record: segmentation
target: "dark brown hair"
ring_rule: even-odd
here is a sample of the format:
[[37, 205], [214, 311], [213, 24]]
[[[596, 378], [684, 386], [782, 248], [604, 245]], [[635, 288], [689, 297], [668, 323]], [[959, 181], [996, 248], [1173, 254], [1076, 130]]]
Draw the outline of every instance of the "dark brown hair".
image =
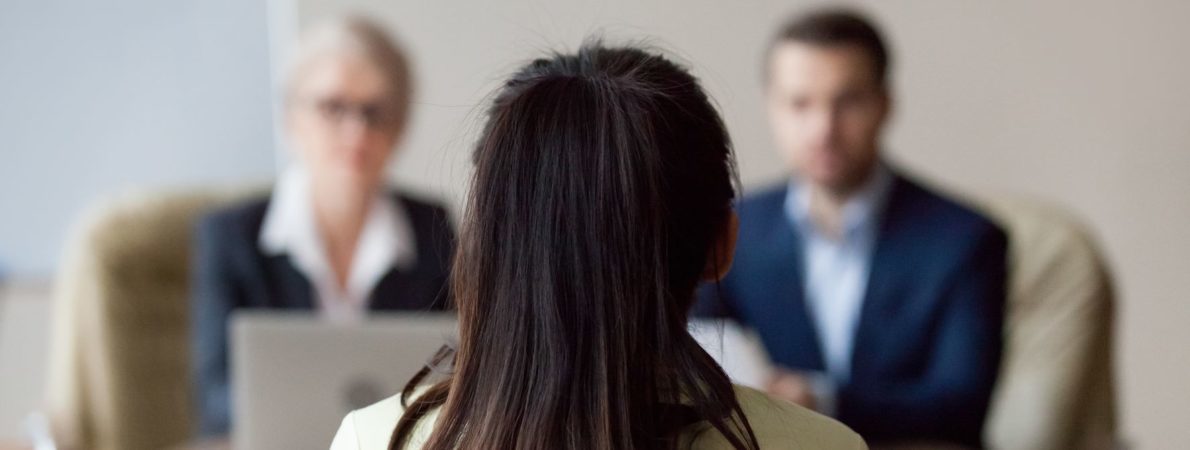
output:
[[870, 56], [874, 73], [874, 80], [881, 85], [885, 84], [891, 62], [891, 58], [881, 33], [873, 22], [860, 13], [849, 9], [828, 8], [813, 11], [793, 17], [783, 24], [772, 39], [765, 53], [766, 68], [765, 73], [767, 78], [767, 65], [772, 55], [773, 48], [782, 43], [789, 42], [803, 43], [818, 46], [834, 46], [851, 45], [858, 46]]
[[610, 48], [591, 42], [577, 52], [535, 60], [516, 72], [496, 94], [474, 155], [475, 168], [451, 282], [459, 314], [460, 337], [451, 370], [408, 403], [427, 371], [412, 380], [402, 396], [408, 407], [393, 432], [390, 449], [405, 448], [418, 421], [437, 408], [439, 414], [425, 449], [665, 449], [677, 447], [680, 431], [693, 422], [706, 421], [738, 449], [759, 448], [726, 374], [687, 332], [687, 317], [697, 285], [727, 224], [737, 184], [730, 142], [720, 117], [695, 78], [669, 59], [632, 47]]

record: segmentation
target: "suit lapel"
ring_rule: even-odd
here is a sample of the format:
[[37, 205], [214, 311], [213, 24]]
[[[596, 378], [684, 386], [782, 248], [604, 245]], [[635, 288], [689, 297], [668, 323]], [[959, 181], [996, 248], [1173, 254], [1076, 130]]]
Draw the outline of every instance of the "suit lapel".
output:
[[[388, 271], [376, 282], [369, 295], [367, 308], [372, 311], [411, 310], [417, 310], [422, 308], [419, 299], [422, 294], [419, 289], [424, 277], [424, 273], [419, 272], [420, 267], [409, 267], [402, 270], [391, 266]], [[432, 250], [428, 245], [431, 241], [425, 237], [431, 234], [424, 225], [419, 209], [415, 208], [398, 195], [393, 195], [391, 200], [395, 203], [402, 204], [413, 233], [419, 265], [429, 260]]]
[[392, 267], [377, 283], [374, 287], [369, 297], [368, 309], [375, 311], [409, 309], [409, 305], [404, 304], [403, 299], [407, 299], [410, 293], [407, 284], [410, 282], [408, 274]]
[[783, 197], [782, 202], [776, 205], [777, 211], [772, 217], [769, 229], [770, 236], [763, 241], [772, 244], [764, 262], [757, 266], [769, 270], [765, 284], [772, 287], [773, 291], [761, 293], [760, 297], [772, 303], [758, 311], [783, 311], [787, 314], [776, 314], [759, 320], [774, 320], [784, 322], [768, 328], [780, 331], [770, 339], [777, 342], [768, 345], [773, 360], [795, 368], [810, 370], [822, 370], [825, 366], [817, 331], [806, 304], [803, 274], [803, 251], [800, 239], [785, 212]]
[[310, 281], [298, 271], [286, 255], [277, 255], [266, 258], [268, 270], [275, 281], [272, 285], [277, 287], [273, 297], [278, 304], [269, 306], [296, 309], [315, 309], [313, 288]]
[[914, 239], [911, 222], [915, 213], [912, 209], [912, 195], [906, 180], [894, 174], [894, 182], [885, 205], [869, 269], [869, 273], [852, 352], [852, 373], [860, 373], [879, 356], [882, 342], [881, 330], [892, 325], [904, 299], [900, 287], [907, 278], [912, 276], [912, 272], [903, 269], [908, 266], [912, 266], [911, 261], [914, 255]]

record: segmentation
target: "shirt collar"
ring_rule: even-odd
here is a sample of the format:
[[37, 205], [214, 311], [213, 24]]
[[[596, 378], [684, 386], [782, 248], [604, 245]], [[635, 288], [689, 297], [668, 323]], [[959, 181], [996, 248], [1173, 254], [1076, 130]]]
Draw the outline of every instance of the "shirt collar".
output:
[[[267, 255], [289, 255], [294, 264], [314, 281], [332, 274], [321, 236], [314, 218], [308, 173], [297, 165], [286, 170], [278, 180], [267, 208], [258, 241], [259, 248]], [[417, 257], [412, 228], [401, 202], [394, 202], [383, 192], [378, 192], [373, 198], [354, 253], [347, 284], [348, 292], [367, 298], [371, 290], [391, 268], [406, 269], [415, 265]]]
[[[844, 233], [850, 235], [863, 229], [874, 227], [876, 221], [885, 203], [893, 181], [891, 173], [882, 162], [878, 162], [865, 182], [844, 204], [842, 209]], [[810, 189], [794, 176], [789, 183], [785, 203], [786, 214], [795, 225], [804, 230], [817, 230], [810, 217]]]

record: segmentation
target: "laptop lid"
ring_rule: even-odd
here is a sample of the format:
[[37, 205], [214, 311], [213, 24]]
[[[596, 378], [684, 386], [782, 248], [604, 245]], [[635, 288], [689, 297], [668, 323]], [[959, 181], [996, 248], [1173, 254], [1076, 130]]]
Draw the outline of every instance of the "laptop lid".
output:
[[457, 337], [457, 323], [452, 313], [394, 313], [374, 315], [356, 323], [330, 323], [310, 313], [270, 311], [244, 311], [233, 316], [232, 336], [233, 448], [262, 449], [326, 448], [346, 413], [399, 393], [412, 376], [445, 344]]

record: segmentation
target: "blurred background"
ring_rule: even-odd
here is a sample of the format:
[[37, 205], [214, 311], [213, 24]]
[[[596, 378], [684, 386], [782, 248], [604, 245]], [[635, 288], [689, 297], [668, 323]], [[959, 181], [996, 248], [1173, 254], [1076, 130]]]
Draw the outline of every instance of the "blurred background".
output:
[[[587, 35], [602, 35], [612, 42], [643, 41], [669, 51], [694, 69], [720, 106], [735, 142], [746, 190], [782, 179], [786, 166], [769, 141], [760, 86], [762, 48], [785, 16], [821, 2], [615, 1], [480, 0], [421, 2], [392, 0], [148, 1], [6, 0], [0, 3], [0, 330], [0, 442], [23, 439], [22, 419], [41, 404], [46, 386], [53, 284], [70, 236], [89, 209], [134, 191], [254, 187], [269, 183], [287, 158], [276, 126], [276, 81], [282, 56], [301, 27], [319, 18], [360, 11], [390, 26], [412, 58], [417, 88], [410, 131], [402, 144], [392, 175], [397, 185], [449, 200], [456, 218], [469, 174], [468, 154], [485, 96], [514, 66], [547, 49], [574, 49]], [[892, 45], [896, 108], [888, 144], [895, 161], [934, 184], [962, 196], [1012, 195], [1058, 205], [1091, 230], [1113, 273], [1117, 297], [1115, 355], [1121, 436], [1135, 448], [1181, 448], [1190, 436], [1190, 237], [1190, 90], [1183, 87], [1190, 76], [1190, 3], [1171, 0], [1001, 1], [853, 1], [879, 21]]]

